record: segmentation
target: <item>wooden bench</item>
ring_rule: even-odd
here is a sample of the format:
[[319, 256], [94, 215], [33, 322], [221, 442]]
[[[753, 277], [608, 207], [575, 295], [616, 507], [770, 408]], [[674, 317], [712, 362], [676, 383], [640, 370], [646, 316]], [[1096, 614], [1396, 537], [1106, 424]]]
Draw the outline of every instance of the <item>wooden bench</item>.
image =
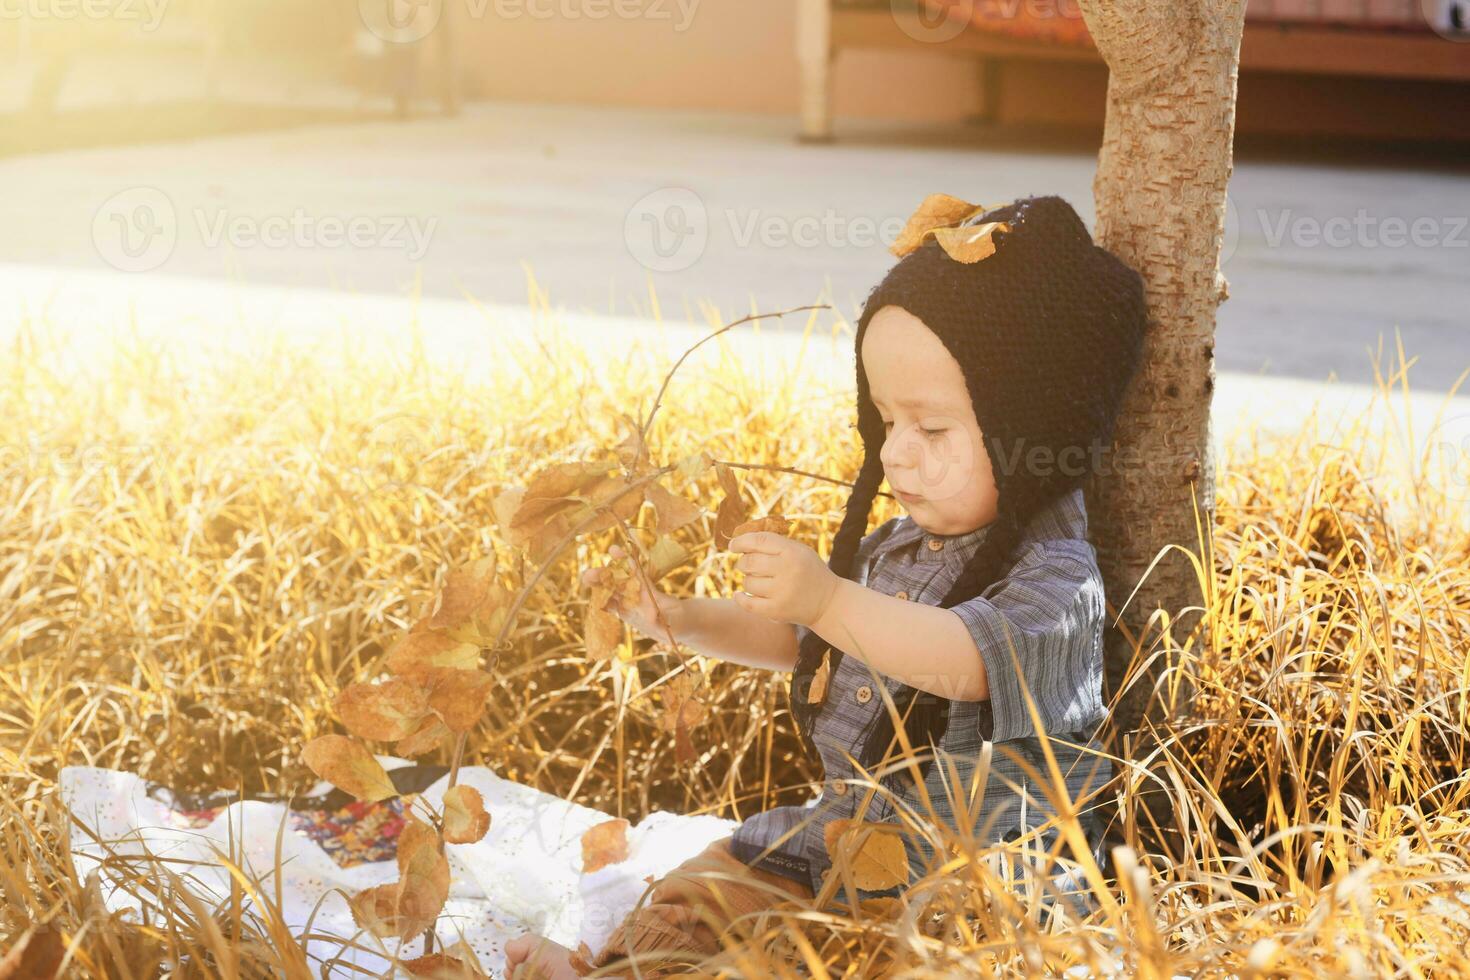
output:
[[[1237, 130], [1337, 132], [1343, 135], [1419, 136], [1424, 138], [1470, 140], [1470, 30], [1458, 41], [1420, 24], [1418, 29], [1387, 29], [1358, 24], [1287, 22], [1252, 18], [1249, 7], [1242, 44]], [[995, 121], [1006, 70], [1028, 71], [1034, 90], [1039, 69], [1060, 85], [1069, 82], [1088, 91], [1084, 115], [1095, 112], [1100, 125], [1107, 67], [1094, 47], [1011, 36], [969, 26], [936, 34], [934, 18], [920, 18], [914, 0], [797, 0], [797, 49], [800, 72], [801, 138], [822, 142], [832, 137], [832, 73], [834, 59], [845, 49], [875, 49], [915, 52], [980, 59], [982, 75], [979, 119]], [[1470, 0], [1439, 0], [1444, 3], [1461, 3], [1470, 16]]]

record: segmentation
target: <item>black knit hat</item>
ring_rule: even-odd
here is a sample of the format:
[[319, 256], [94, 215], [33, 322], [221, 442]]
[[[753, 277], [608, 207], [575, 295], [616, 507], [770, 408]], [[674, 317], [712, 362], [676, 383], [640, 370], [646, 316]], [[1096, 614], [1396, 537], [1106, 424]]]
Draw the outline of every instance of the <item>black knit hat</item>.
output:
[[[1093, 241], [1074, 209], [1058, 196], [1024, 198], [966, 220], [965, 226], [1004, 222], [991, 236], [994, 253], [972, 264], [956, 260], [932, 237], [902, 258], [870, 293], [855, 331], [858, 426], [864, 446], [864, 457], [827, 565], [843, 578], [855, 578], [853, 562], [885, 471], [879, 455], [885, 438], [884, 425], [872, 400], [861, 354], [866, 327], [879, 309], [891, 305], [905, 309], [936, 334], [960, 365], [998, 487], [997, 515], [974, 555], [939, 605], [946, 608], [980, 595], [1007, 572], [1032, 514], [1084, 482], [1089, 463], [1110, 444], [1119, 404], [1138, 363], [1147, 322], [1143, 282], [1139, 274]], [[809, 751], [815, 753], [811, 727], [820, 707], [805, 698], [824, 653], [831, 648], [829, 668], [835, 671], [843, 654], [810, 630], [803, 639], [791, 685], [792, 708]], [[895, 701], [911, 746], [939, 745], [948, 721], [949, 700], [903, 685]], [[884, 711], [868, 738], [860, 761], [870, 769], [882, 761], [893, 738], [892, 718]], [[1015, 464], [1036, 446], [1051, 450], [1051, 460], [1072, 459], [1084, 464], [1033, 469]]]

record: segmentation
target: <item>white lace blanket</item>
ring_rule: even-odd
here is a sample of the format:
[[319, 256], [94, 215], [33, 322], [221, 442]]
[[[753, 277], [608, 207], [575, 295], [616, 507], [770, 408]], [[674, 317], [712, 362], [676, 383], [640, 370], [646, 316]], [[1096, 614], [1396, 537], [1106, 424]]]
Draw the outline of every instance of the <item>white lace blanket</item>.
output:
[[[393, 858], [343, 867], [314, 839], [292, 828], [285, 804], [255, 801], [235, 802], [204, 821], [181, 819], [179, 805], [165, 792], [126, 772], [71, 766], [60, 773], [61, 796], [77, 822], [72, 833], [73, 860], [80, 879], [96, 871], [109, 909], [151, 914], [127, 880], [142, 871], [160, 888], [167, 888], [165, 866], [211, 910], [228, 904], [231, 882], [227, 857], [259, 884], [259, 898], [244, 897], [246, 913], [263, 915], [262, 902], [276, 907], [312, 960], [313, 971], [333, 978], [386, 972], [395, 943], [378, 940], [354, 925], [345, 895], [398, 877]], [[441, 945], [467, 939], [486, 968], [501, 973], [503, 942], [532, 929], [573, 948], [581, 940], [597, 951], [646, 887], [645, 876], [664, 874], [735, 828], [732, 820], [654, 812], [628, 832], [630, 858], [587, 875], [581, 873], [581, 834], [610, 816], [502, 778], [485, 767], [466, 767], [459, 780], [479, 790], [493, 819], [489, 833], [480, 843], [447, 846], [454, 884], [436, 932]], [[423, 791], [420, 798], [439, 808], [447, 776]], [[422, 940], [414, 938], [403, 951], [405, 960], [421, 953]], [[379, 756], [387, 769], [405, 765], [405, 760]], [[118, 861], [148, 855], [166, 862]]]

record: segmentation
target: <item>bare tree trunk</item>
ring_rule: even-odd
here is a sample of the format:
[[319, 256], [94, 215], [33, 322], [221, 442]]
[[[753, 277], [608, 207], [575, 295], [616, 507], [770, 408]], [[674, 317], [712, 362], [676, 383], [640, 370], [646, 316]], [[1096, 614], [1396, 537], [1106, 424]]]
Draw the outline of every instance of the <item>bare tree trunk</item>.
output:
[[[1205, 576], [1213, 576], [1214, 476], [1210, 417], [1214, 380], [1215, 311], [1228, 292], [1219, 264], [1232, 155], [1237, 76], [1245, 0], [1080, 0], [1085, 22], [1110, 71], [1105, 130], [1095, 182], [1096, 240], [1140, 272], [1146, 284], [1150, 320], [1143, 365], [1123, 405], [1112, 462], [1088, 490], [1099, 556], [1112, 612], [1127, 603], [1120, 631], [1110, 630], [1106, 655], [1107, 697], [1119, 690], [1140, 636], [1144, 659], [1160, 651], [1155, 610], [1167, 610], [1176, 642], [1194, 635], [1190, 659], [1207, 654], [1197, 609], [1204, 601], [1201, 576], [1187, 556], [1171, 550], [1150, 573], [1147, 567], [1171, 544], [1196, 555]], [[1175, 649], [1134, 682], [1117, 705], [1110, 723], [1114, 753], [1138, 760], [1155, 744], [1147, 732], [1127, 733], [1190, 712], [1196, 685]], [[1144, 801], [1168, 845], [1173, 827], [1166, 800], [1158, 791]], [[1154, 838], [1151, 827], [1134, 824], [1145, 837]]]

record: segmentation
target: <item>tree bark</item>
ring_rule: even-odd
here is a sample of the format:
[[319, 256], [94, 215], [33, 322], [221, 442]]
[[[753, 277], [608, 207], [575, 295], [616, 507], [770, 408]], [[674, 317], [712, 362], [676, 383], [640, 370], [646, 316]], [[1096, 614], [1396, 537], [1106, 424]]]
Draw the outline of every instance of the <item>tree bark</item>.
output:
[[[1149, 323], [1142, 364], [1121, 408], [1111, 460], [1086, 488], [1112, 618], [1122, 606], [1121, 629], [1108, 629], [1105, 693], [1111, 699], [1122, 687], [1137, 643], [1142, 645], [1138, 665], [1154, 654], [1160, 657], [1136, 678], [1115, 705], [1104, 740], [1120, 758], [1139, 760], [1158, 744], [1150, 727], [1190, 713], [1197, 688], [1190, 665], [1210, 655], [1201, 615], [1205, 583], [1215, 573], [1211, 544], [1215, 505], [1211, 423], [1216, 308], [1228, 293], [1219, 267], [1232, 148], [1244, 0], [1079, 0], [1087, 27], [1110, 69], [1105, 128], [1094, 185], [1097, 241], [1141, 273], [1146, 285]], [[1168, 845], [1173, 839], [1169, 800], [1152, 783], [1139, 786], [1161, 837], [1134, 821], [1141, 836]], [[1173, 642], [1161, 645], [1157, 609], [1167, 612]], [[1201, 566], [1171, 549], [1150, 572], [1149, 565], [1170, 545], [1186, 550]], [[1188, 639], [1191, 650], [1182, 658], [1178, 647]]]

